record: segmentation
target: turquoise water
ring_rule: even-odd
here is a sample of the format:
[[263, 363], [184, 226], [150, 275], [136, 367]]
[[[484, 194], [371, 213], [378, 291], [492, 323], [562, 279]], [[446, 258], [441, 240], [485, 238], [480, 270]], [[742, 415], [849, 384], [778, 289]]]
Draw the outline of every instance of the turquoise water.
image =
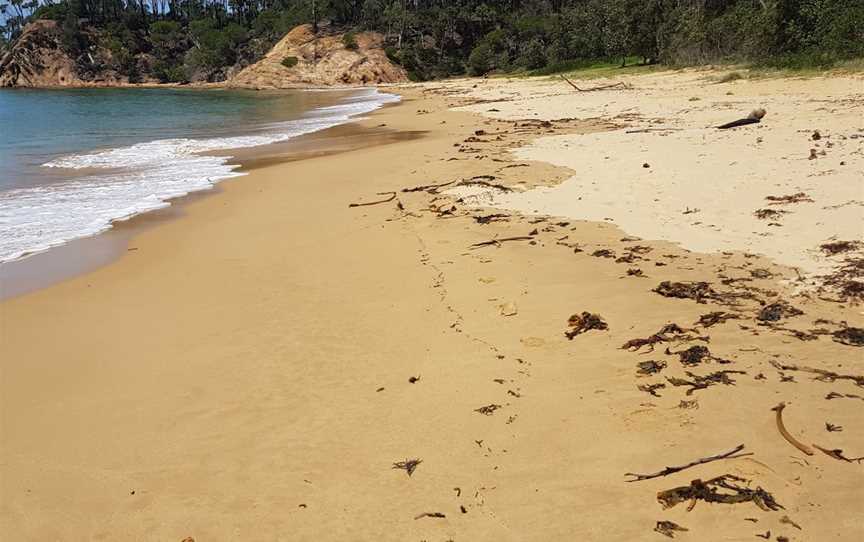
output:
[[109, 228], [112, 222], [167, 205], [166, 200], [209, 187], [220, 180], [237, 175], [227, 158], [201, 154], [210, 151], [261, 145], [280, 141], [349, 121], [351, 117], [371, 111], [396, 98], [376, 91], [247, 91], [160, 89], [12, 90], [0, 89], [0, 262], [13, 260]]

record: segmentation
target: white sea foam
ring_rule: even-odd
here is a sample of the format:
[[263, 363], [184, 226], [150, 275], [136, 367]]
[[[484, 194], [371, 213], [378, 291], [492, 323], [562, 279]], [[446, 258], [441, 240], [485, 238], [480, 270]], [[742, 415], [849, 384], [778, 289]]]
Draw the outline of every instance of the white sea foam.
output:
[[0, 192], [0, 263], [10, 261], [43, 251], [74, 239], [97, 234], [110, 228], [113, 222], [127, 219], [135, 215], [168, 206], [170, 199], [210, 188], [220, 180], [243, 175], [235, 171], [236, 166], [228, 164], [230, 157], [205, 156], [203, 152], [258, 146], [283, 141], [348, 122], [351, 118], [371, 112], [385, 104], [400, 100], [397, 96], [370, 90], [361, 92], [337, 105], [316, 109], [303, 118], [273, 125], [262, 134], [206, 139], [171, 139], [151, 141], [120, 148], [63, 157], [47, 162], [44, 167], [57, 168], [107, 170], [72, 181]]

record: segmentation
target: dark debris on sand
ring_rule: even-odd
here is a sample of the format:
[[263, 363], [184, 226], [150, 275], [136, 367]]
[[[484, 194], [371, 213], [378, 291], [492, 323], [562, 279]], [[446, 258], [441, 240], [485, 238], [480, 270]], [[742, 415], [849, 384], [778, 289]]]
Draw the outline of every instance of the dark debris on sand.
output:
[[571, 340], [577, 336], [590, 330], [608, 330], [608, 324], [603, 320], [601, 316], [587, 312], [583, 312], [580, 314], [573, 314], [568, 320], [568, 324], [571, 329], [565, 332], [565, 336]]
[[717, 296], [717, 293], [711, 288], [707, 282], [682, 282], [662, 281], [653, 291], [664, 297], [687, 299], [692, 299], [700, 303], [705, 303], [705, 299], [711, 299]]

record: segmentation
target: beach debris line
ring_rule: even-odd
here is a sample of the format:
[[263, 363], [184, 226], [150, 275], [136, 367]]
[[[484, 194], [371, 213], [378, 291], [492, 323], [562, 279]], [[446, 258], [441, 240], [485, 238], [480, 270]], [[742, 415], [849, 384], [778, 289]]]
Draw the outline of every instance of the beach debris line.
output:
[[389, 195], [391, 197], [384, 199], [370, 202], [356, 203], [350, 203], [348, 208], [352, 208], [364, 206], [369, 206], [381, 204], [390, 202], [396, 199], [398, 193], [394, 192], [381, 192], [376, 194], [378, 195], [385, 196]]
[[759, 108], [752, 111], [747, 117], [724, 124], [717, 127], [719, 129], [728, 129], [753, 124], [760, 123], [766, 114], [766, 110], [763, 108]]
[[640, 338], [632, 339], [623, 344], [620, 348], [633, 352], [639, 351], [644, 346], [650, 347], [649, 352], [653, 351], [655, 344], [666, 342], [679, 341], [702, 340], [707, 342], [711, 339], [706, 336], [694, 336], [687, 333], [694, 330], [682, 328], [673, 322], [665, 325], [657, 332], [646, 338]]
[[569, 331], [565, 331], [565, 335], [569, 340], [573, 340], [576, 336], [591, 330], [608, 330], [608, 325], [600, 315], [583, 311], [581, 314], [572, 314], [568, 320], [568, 324], [571, 329]]
[[666, 378], [669, 383], [676, 387], [687, 386], [691, 388], [686, 391], [686, 395], [691, 396], [696, 390], [706, 389], [711, 386], [719, 384], [727, 385], [735, 385], [735, 381], [728, 375], [735, 374], [747, 374], [746, 371], [729, 370], [715, 372], [704, 376], [700, 376], [688, 371], [686, 373], [692, 380], [675, 377], [668, 377]]
[[783, 401], [771, 409], [776, 412], [776, 416], [775, 417], [778, 430], [785, 440], [791, 444], [800, 451], [808, 456], [812, 456], [814, 453], [811, 449], [804, 444], [793, 437], [786, 428], [782, 417], [782, 413], [786, 406], [786, 405]]
[[683, 465], [670, 467], [666, 466], [663, 470], [649, 474], [625, 473], [625, 476], [629, 476], [633, 478], [625, 481], [630, 482], [642, 481], [666, 476], [700, 465], [724, 459], [732, 459], [754, 455], [750, 452], [740, 453], [744, 450], [745, 445], [741, 444], [729, 451], [719, 454], [695, 460]]
[[416, 469], [423, 461], [422, 459], [407, 459], [404, 461], [394, 462], [392, 468], [392, 469], [396, 469], [405, 470], [410, 478]]
[[685, 532], [690, 530], [677, 524], [671, 521], [657, 521], [654, 531], [664, 535], [670, 538], [674, 538], [675, 532]]
[[799, 192], [794, 194], [781, 196], [766, 196], [765, 200], [769, 202], [768, 205], [780, 205], [798, 203], [806, 202], [813, 203], [813, 199], [803, 192]]
[[682, 486], [659, 492], [656, 497], [665, 509], [671, 508], [683, 502], [690, 502], [686, 511], [691, 511], [699, 500], [710, 503], [737, 504], [747, 502], [752, 502], [761, 509], [765, 511], [776, 511], [783, 508], [769, 492], [759, 487], [753, 489], [739, 484], [750, 484], [751, 481], [731, 474], [727, 474], [705, 481], [698, 479], [694, 480], [687, 486]]

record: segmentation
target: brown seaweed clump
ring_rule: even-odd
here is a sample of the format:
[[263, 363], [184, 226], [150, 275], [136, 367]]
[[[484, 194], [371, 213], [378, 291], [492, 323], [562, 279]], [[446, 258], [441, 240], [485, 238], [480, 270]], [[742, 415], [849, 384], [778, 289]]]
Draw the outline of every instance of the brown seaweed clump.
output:
[[864, 328], [847, 327], [832, 333], [833, 340], [844, 345], [860, 347], [864, 346]]
[[844, 253], [860, 249], [863, 244], [859, 241], [834, 241], [836, 242], [823, 243], [819, 248], [826, 256], [834, 256], [838, 254]]
[[713, 298], [717, 296], [717, 292], [712, 289], [707, 282], [680, 282], [662, 281], [653, 291], [660, 295], [666, 297], [685, 299], [692, 299], [700, 303], [705, 303], [705, 300]]
[[688, 485], [659, 492], [656, 497], [665, 510], [683, 502], [689, 502], [688, 511], [694, 508], [698, 500], [713, 503], [734, 504], [748, 502], [752, 502], [765, 511], [776, 511], [783, 508], [770, 493], [759, 487], [752, 489], [741, 484], [750, 484], [749, 480], [729, 474], [705, 481], [694, 480]]
[[577, 336], [590, 330], [608, 330], [608, 324], [603, 320], [601, 316], [587, 312], [583, 312], [580, 314], [573, 314], [568, 320], [568, 324], [572, 330], [565, 332], [565, 336], [571, 340]]
[[784, 301], [779, 301], [764, 307], [757, 316], [757, 320], [764, 322], [776, 322], [785, 318], [797, 316], [804, 314], [803, 312]]

